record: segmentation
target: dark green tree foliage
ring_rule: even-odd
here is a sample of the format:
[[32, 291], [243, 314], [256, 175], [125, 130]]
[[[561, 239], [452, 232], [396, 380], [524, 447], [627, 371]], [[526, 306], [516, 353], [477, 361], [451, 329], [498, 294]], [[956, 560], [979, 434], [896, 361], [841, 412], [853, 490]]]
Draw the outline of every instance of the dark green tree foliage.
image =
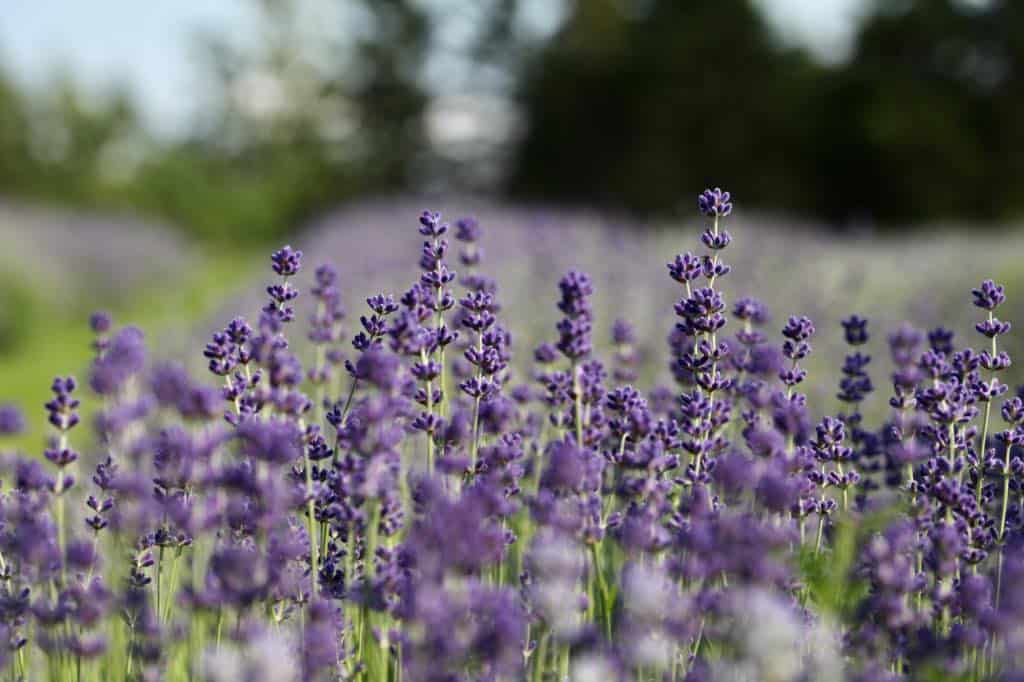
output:
[[145, 135], [127, 93], [115, 92], [86, 103], [71, 77], [61, 77], [34, 92], [18, 88], [0, 72], [0, 195], [70, 204], [79, 208], [126, 209], [164, 218], [202, 238], [225, 241], [268, 239], [285, 232], [339, 201], [361, 194], [406, 188], [427, 147], [421, 117], [429, 99], [419, 81], [431, 40], [428, 16], [415, 0], [353, 0], [344, 6], [354, 25], [318, 28], [335, 37], [335, 45], [320, 46], [331, 58], [310, 57], [297, 0], [255, 0], [257, 34], [248, 43], [233, 34], [200, 36], [199, 45], [210, 87], [202, 113], [182, 141], [159, 141]]
[[932, 219], [950, 216], [991, 219], [1020, 214], [1024, 201], [1020, 188], [1024, 159], [1024, 81], [1024, 5], [1010, 1], [975, 3], [950, 0], [917, 0], [898, 3], [879, 3], [877, 11], [858, 34], [850, 61], [828, 74], [818, 95], [821, 113], [812, 129], [820, 164], [812, 179], [822, 185], [810, 210], [837, 218], [853, 210], [895, 221]]
[[[189, 141], [157, 155], [140, 175], [141, 202], [208, 237], [224, 240], [241, 233], [250, 238], [269, 238], [287, 231], [339, 201], [363, 193], [393, 190], [407, 184], [411, 167], [425, 147], [419, 119], [428, 99], [417, 82], [430, 31], [424, 13], [408, 0], [367, 0], [348, 4], [350, 11], [360, 6], [365, 23], [357, 29], [338, 27], [336, 33], [346, 39], [335, 46], [336, 56], [326, 64], [311, 57], [294, 0], [259, 0], [261, 34], [254, 46], [236, 44], [230, 36], [207, 36], [203, 44], [213, 81], [213, 103]], [[279, 100], [266, 110], [252, 104], [261, 94], [239, 88], [254, 73], [280, 87]]]
[[118, 166], [125, 161], [117, 156], [127, 151], [127, 142], [141, 135], [137, 115], [129, 93], [123, 89], [115, 89], [90, 99], [78, 88], [70, 74], [60, 74], [38, 92], [25, 92], [0, 71], [0, 193], [9, 196], [24, 196], [73, 205], [87, 204], [101, 197], [110, 198], [113, 186], [117, 183]]
[[530, 126], [510, 185], [516, 193], [614, 204], [641, 210], [664, 210], [676, 207], [680, 188], [728, 175], [736, 190], [764, 204], [799, 204], [807, 199], [794, 167], [809, 150], [806, 146], [806, 103], [814, 84], [815, 68], [806, 55], [776, 45], [761, 15], [745, 0], [653, 0], [631, 14], [618, 0], [590, 0], [578, 3], [566, 24], [534, 61], [523, 84], [522, 99]]
[[0, 70], [0, 186], [9, 192], [19, 188], [30, 157], [28, 147], [28, 125], [25, 104], [18, 90], [11, 82], [5, 73]]
[[848, 60], [833, 66], [820, 65], [779, 43], [748, 0], [652, 0], [646, 3], [593, 0], [577, 3], [567, 23], [531, 65], [521, 91], [530, 127], [509, 185], [516, 194], [601, 202], [654, 212], [674, 209], [679, 187], [729, 176], [737, 189], [763, 207], [790, 209], [839, 221], [868, 218], [891, 222], [949, 217], [997, 218], [1020, 214], [1024, 201], [1020, 186], [1024, 161], [1024, 5], [1007, 0], [969, 2], [958, 0], [881, 1], [860, 28]]
[[[846, 61], [825, 65], [781, 41], [751, 0], [567, 0], [568, 18], [547, 41], [523, 29], [524, 0], [447, 0], [356, 0], [324, 7], [345, 7], [344, 18], [336, 27], [316, 26], [330, 38], [325, 50], [313, 51], [296, 0], [252, 0], [259, 13], [256, 34], [208, 36], [201, 44], [211, 87], [201, 115], [185, 140], [163, 143], [146, 134], [127, 90], [85, 95], [69, 73], [27, 90], [0, 70], [0, 195], [62, 203], [81, 208], [126, 209], [163, 218], [207, 239], [272, 238], [347, 197], [417, 188], [493, 187], [492, 176], [476, 178], [480, 168], [508, 168], [501, 189], [510, 195], [552, 202], [584, 202], [656, 214], [676, 211], [683, 187], [704, 186], [726, 178], [749, 205], [847, 222], [864, 218], [892, 224], [948, 218], [1004, 219], [1024, 213], [1024, 4], [1015, 0], [880, 0], [859, 28]], [[457, 57], [474, 72], [457, 87], [470, 94], [516, 95], [527, 127], [516, 149], [498, 151], [491, 166], [435, 150], [425, 134], [424, 117], [438, 88], [425, 67], [439, 56]], [[453, 48], [443, 37], [446, 20], [475, 27], [475, 41]], [[269, 108], [246, 82], [255, 75], [281, 89]]]

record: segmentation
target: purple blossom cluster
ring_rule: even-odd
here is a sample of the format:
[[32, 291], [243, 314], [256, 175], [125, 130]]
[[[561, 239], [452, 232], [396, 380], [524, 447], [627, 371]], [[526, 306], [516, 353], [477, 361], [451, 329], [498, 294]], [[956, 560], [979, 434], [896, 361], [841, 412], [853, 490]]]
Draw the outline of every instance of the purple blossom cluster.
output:
[[[467, 217], [450, 226], [434, 211], [419, 216], [419, 270], [406, 290], [371, 295], [349, 338], [341, 272], [318, 263], [304, 292], [305, 253], [287, 246], [273, 253], [264, 302], [256, 318], [233, 318], [203, 347], [206, 381], [174, 363], [151, 360], [142, 331], [93, 314], [94, 354], [84, 382], [58, 375], [46, 407], [51, 433], [41, 458], [6, 452], [0, 462], [0, 662], [4, 676], [21, 680], [356, 680], [368, 682], [488, 680], [765, 680], [1018, 679], [1024, 672], [1024, 448], [1024, 393], [1004, 384], [1012, 361], [999, 342], [1012, 326], [999, 318], [1006, 291], [988, 279], [972, 292], [981, 350], [957, 342], [951, 330], [898, 327], [887, 338], [893, 369], [886, 404], [872, 377], [870, 321], [856, 314], [827, 330], [798, 313], [777, 324], [759, 299], [725, 297], [732, 195], [716, 187], [698, 196], [705, 223], [697, 250], [673, 257], [664, 286], [676, 288], [677, 304], [665, 314], [670, 366], [657, 372], [627, 315], [606, 322], [595, 312], [596, 285], [586, 273], [572, 269], [558, 281], [558, 322], [533, 353], [518, 354], [497, 280], [487, 275], [482, 225]], [[850, 350], [835, 374], [811, 376], [812, 343], [828, 334], [843, 339]], [[25, 422], [16, 406], [0, 405], [0, 436], [18, 434]], [[834, 388], [835, 404], [813, 401], [805, 391], [816, 383]], [[83, 403], [96, 418], [82, 422]]]

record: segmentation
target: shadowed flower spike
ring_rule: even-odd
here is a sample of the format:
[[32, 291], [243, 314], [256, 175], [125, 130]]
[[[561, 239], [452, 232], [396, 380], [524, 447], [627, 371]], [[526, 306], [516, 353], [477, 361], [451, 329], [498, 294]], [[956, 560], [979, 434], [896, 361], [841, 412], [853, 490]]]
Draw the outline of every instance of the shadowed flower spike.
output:
[[701, 259], [689, 253], [676, 256], [674, 262], [667, 264], [671, 278], [681, 284], [685, 284], [695, 280], [702, 276], [702, 266]]
[[941, 327], [937, 327], [928, 332], [928, 340], [930, 348], [937, 353], [949, 356], [953, 354], [954, 348], [953, 344], [954, 332]]
[[143, 333], [137, 327], [124, 327], [111, 338], [105, 352], [93, 362], [90, 377], [90, 385], [93, 390], [102, 395], [112, 395], [122, 389], [129, 380], [144, 368], [146, 357], [146, 352]]
[[798, 342], [807, 340], [814, 334], [815, 329], [810, 319], [806, 317], [790, 317], [782, 331], [783, 336], [791, 340]]
[[995, 318], [991, 318], [975, 325], [975, 329], [984, 336], [990, 339], [999, 336], [1007, 334], [1012, 328], [1011, 323], [1001, 321]]
[[[311, 343], [321, 346], [338, 343], [343, 335], [341, 324], [346, 315], [338, 285], [338, 274], [336, 269], [327, 263], [318, 267], [315, 272], [315, 284], [310, 292], [316, 303], [316, 307], [310, 318], [310, 329], [308, 336]], [[310, 378], [316, 383], [326, 380], [327, 367], [322, 365], [313, 369]]]
[[616, 345], [631, 345], [637, 343], [637, 336], [634, 327], [626, 320], [619, 318], [613, 322], [612, 329], [612, 342]]
[[456, 229], [455, 238], [460, 241], [470, 243], [478, 241], [481, 235], [481, 230], [476, 219], [471, 217], [459, 219], [456, 223]]
[[279, 250], [273, 253], [271, 257], [273, 271], [280, 276], [286, 278], [297, 275], [301, 267], [302, 251], [293, 249], [290, 245], [286, 245]]
[[397, 386], [398, 374], [400, 367], [399, 359], [395, 355], [372, 347], [362, 354], [355, 365], [355, 376], [384, 391], [391, 391]]
[[104, 311], [96, 311], [90, 315], [89, 324], [92, 331], [96, 334], [100, 335], [108, 333], [112, 326], [112, 320], [110, 314]]
[[[455, 238], [465, 244], [459, 253], [459, 259], [462, 266], [471, 267], [479, 265], [483, 257], [483, 251], [477, 243], [480, 239], [482, 232], [475, 218], [462, 218], [456, 222], [456, 229]], [[469, 285], [473, 280], [464, 280], [464, 284]]]
[[1004, 287], [997, 285], [991, 280], [985, 280], [978, 288], [971, 290], [974, 297], [974, 305], [983, 309], [991, 311], [996, 309], [999, 305], [1005, 301], [1005, 294]]
[[109, 343], [107, 335], [112, 327], [112, 318], [108, 313], [101, 311], [96, 311], [90, 315], [89, 322], [90, 327], [96, 338], [93, 343], [94, 350], [101, 354], [105, 351]]
[[592, 311], [589, 298], [593, 293], [593, 287], [589, 276], [579, 271], [571, 271], [559, 281], [561, 297], [557, 308], [566, 316], [557, 325], [560, 337], [556, 347], [569, 359], [574, 360], [584, 357], [591, 352]]
[[419, 231], [422, 235], [434, 238], [438, 238], [447, 233], [448, 229], [447, 223], [443, 223], [439, 212], [424, 211], [421, 215], [419, 219], [420, 226]]
[[718, 216], [722, 217], [730, 215], [732, 209], [731, 196], [729, 192], [717, 188], [704, 190], [698, 197], [698, 207], [701, 213], [707, 216]]
[[844, 330], [846, 343], [853, 346], [863, 345], [868, 341], [867, 320], [856, 315], [853, 315], [841, 322], [842, 326]]
[[787, 339], [783, 345], [783, 352], [785, 356], [793, 360], [802, 360], [810, 353], [811, 347], [807, 341], [814, 335], [815, 329], [810, 319], [806, 317], [790, 317], [782, 331], [783, 336]]
[[741, 320], [748, 320], [757, 325], [763, 324], [768, 321], [768, 314], [766, 306], [759, 300], [749, 297], [738, 298], [733, 307], [733, 315]]
[[17, 406], [10, 404], [2, 404], [0, 407], [0, 436], [8, 436], [17, 435], [23, 432], [25, 428], [25, 423], [23, 414]]
[[51, 389], [55, 397], [44, 405], [49, 413], [48, 420], [58, 431], [65, 432], [74, 427], [79, 421], [77, 410], [81, 401], [71, 396], [77, 387], [77, 383], [73, 377], [69, 376], [65, 378], [60, 377], [54, 378]]

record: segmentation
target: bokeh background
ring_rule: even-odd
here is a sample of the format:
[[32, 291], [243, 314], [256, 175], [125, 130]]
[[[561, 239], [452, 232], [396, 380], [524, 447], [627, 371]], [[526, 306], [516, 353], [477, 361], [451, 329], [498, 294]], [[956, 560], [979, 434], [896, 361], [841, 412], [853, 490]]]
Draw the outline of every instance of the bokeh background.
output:
[[[1013, 311], [1024, 311], [1024, 232], [1017, 225], [1024, 208], [1024, 3], [1011, 0], [183, 0], [172, 2], [40, 0], [5, 5], [0, 29], [0, 401], [19, 401], [38, 420], [51, 373], [79, 371], [89, 356], [86, 316], [99, 307], [146, 329], [155, 348], [199, 364], [202, 336], [235, 312], [253, 312], [268, 249], [289, 240], [306, 250], [310, 264], [330, 260], [339, 264], [350, 310], [360, 313], [362, 297], [381, 288], [398, 294], [416, 275], [415, 214], [429, 206], [453, 217], [474, 213], [484, 226], [488, 266], [500, 279], [522, 352], [551, 329], [555, 281], [570, 266], [586, 267], [598, 281], [599, 328], [622, 316], [638, 324], [645, 352], [659, 359], [671, 324], [674, 289], [663, 268], [674, 253], [696, 246], [695, 194], [706, 185], [727, 185], [737, 199], [728, 295], [759, 293], [777, 315], [811, 314], [821, 330], [816, 371], [834, 372], [840, 317], [859, 311], [888, 329], [905, 318], [922, 327], [946, 324], [971, 341], [970, 287], [988, 275], [1006, 282]], [[884, 356], [884, 335], [877, 336], [875, 355]]]

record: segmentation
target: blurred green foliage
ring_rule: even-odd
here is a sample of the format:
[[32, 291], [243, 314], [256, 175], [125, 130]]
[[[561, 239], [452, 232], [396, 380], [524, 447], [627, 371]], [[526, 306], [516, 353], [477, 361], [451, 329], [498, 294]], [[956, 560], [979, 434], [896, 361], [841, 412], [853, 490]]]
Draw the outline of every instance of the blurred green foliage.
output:
[[723, 182], [749, 204], [793, 210], [841, 222], [863, 218], [892, 223], [956, 217], [980, 220], [1017, 216], [1024, 207], [1020, 166], [1024, 161], [1024, 4], [1010, 1], [968, 2], [957, 0], [879, 0], [857, 33], [848, 59], [836, 65], [817, 64], [807, 53], [783, 46], [746, 0], [650, 0], [643, 11], [630, 16], [618, 0], [580, 2], [558, 35], [535, 57], [522, 86], [530, 125], [513, 178], [513, 188], [525, 196], [567, 195], [585, 202], [611, 203], [645, 211], [674, 209], [682, 189]]
[[520, 26], [527, 0], [421, 2], [417, 0], [353, 0], [344, 4], [349, 22], [322, 28], [332, 38], [321, 53], [312, 54], [296, 0], [251, 0], [259, 15], [255, 45], [239, 44], [236, 36], [208, 35], [199, 42], [210, 87], [209, 102], [184, 139], [155, 139], [144, 127], [129, 92], [84, 93], [70, 74], [31, 91], [0, 71], [0, 194], [88, 208], [125, 209], [165, 219], [206, 240], [228, 243], [270, 240], [347, 197], [428, 187], [456, 188], [467, 179], [479, 190], [480, 178], [432, 147], [426, 122], [433, 97], [450, 85], [428, 77], [430, 61], [446, 49], [444, 19], [474, 23], [478, 32], [461, 59], [482, 73], [478, 94], [500, 94], [520, 107], [525, 131], [497, 161], [504, 170], [489, 187], [515, 197], [603, 205], [655, 214], [675, 211], [681, 198], [712, 182], [726, 183], [749, 206], [798, 212], [837, 222], [865, 219], [894, 224], [945, 218], [998, 219], [1018, 216], [1024, 206], [1024, 6], [1009, 0], [879, 0], [857, 31], [848, 60], [828, 65], [783, 42], [750, 0], [592, 0], [563, 3], [567, 15], [557, 31], [541, 41]]
[[[81, 301], [53, 300], [39, 293], [38, 281], [45, 273], [30, 273], [10, 290], [7, 279], [0, 280], [0, 376], [4, 377], [0, 391], [0, 402], [15, 402], [25, 411], [28, 429], [23, 434], [6, 442], [10, 446], [30, 452], [38, 452], [47, 432], [46, 413], [41, 407], [51, 396], [49, 388], [53, 374], [74, 376], [85, 382], [93, 354], [92, 345], [94, 338], [88, 326], [88, 314], [96, 305], [93, 291], [83, 292]], [[150, 351], [156, 356], [173, 355], [197, 370], [205, 367], [191, 335], [191, 325], [210, 316], [229, 296], [236, 296], [252, 278], [265, 258], [263, 251], [244, 247], [202, 257], [178, 286], [168, 287], [156, 283], [137, 289], [135, 297], [126, 297], [109, 309], [118, 325], [136, 325], [144, 331]], [[98, 407], [97, 401], [85, 400], [82, 414], [88, 423]], [[5, 304], [12, 291], [22, 305], [9, 310]], [[17, 330], [8, 337], [9, 324]]]
[[9, 272], [0, 272], [0, 355], [7, 354], [20, 350], [28, 339], [39, 310], [37, 298], [29, 283], [19, 276]]
[[857, 610], [868, 593], [869, 586], [862, 576], [858, 575], [857, 561], [860, 550], [878, 533], [898, 517], [898, 509], [890, 508], [884, 511], [871, 513], [857, 519], [846, 516], [837, 521], [832, 531], [831, 548], [828, 553], [819, 552], [809, 545], [803, 547], [799, 556], [800, 570], [806, 597], [819, 608], [822, 613], [840, 623], [854, 622]]
[[[123, 209], [167, 220], [201, 239], [231, 244], [261, 242], [293, 230], [297, 224], [342, 199], [403, 185], [410, 161], [421, 155], [425, 144], [420, 129], [409, 123], [420, 118], [427, 99], [408, 65], [422, 62], [428, 33], [424, 11], [406, 0], [352, 0], [349, 10], [359, 7], [374, 21], [353, 39], [347, 57], [325, 66], [310, 59], [298, 20], [299, 4], [290, 0], [254, 0], [260, 30], [255, 47], [235, 41], [235, 35], [203, 35], [197, 42], [211, 87], [209, 102], [183, 139], [154, 138], [145, 128], [128, 92], [86, 93], [69, 77], [57, 79], [40, 92], [18, 87], [11, 75], [0, 72], [0, 194], [80, 208]], [[259, 106], [269, 86], [272, 110]], [[262, 79], [255, 88], [244, 89], [254, 75]], [[351, 131], [340, 141], [338, 127]], [[373, 77], [354, 78], [356, 71]]]

